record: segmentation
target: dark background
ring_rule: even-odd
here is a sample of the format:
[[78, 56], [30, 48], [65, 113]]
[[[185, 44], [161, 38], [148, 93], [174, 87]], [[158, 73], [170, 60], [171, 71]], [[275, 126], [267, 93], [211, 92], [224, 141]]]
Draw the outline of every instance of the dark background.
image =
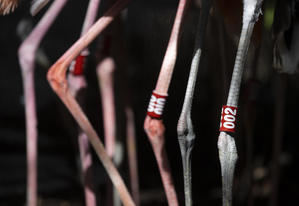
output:
[[[279, 75], [272, 69], [271, 30], [264, 27], [261, 21], [260, 32], [256, 34], [260, 40], [255, 42], [250, 50], [241, 92], [237, 132], [235, 136], [239, 157], [235, 174], [234, 195], [234, 205], [247, 205], [254, 198], [254, 205], [264, 205], [269, 203], [273, 182], [271, 178], [276, 164], [273, 159], [273, 145], [277, 127], [274, 123], [276, 110], [284, 112], [283, 117], [277, 121], [282, 128], [281, 154], [274, 152], [278, 156], [280, 169], [278, 192], [278, 205], [289, 205], [298, 199], [298, 154], [297, 150], [298, 142], [297, 134], [298, 122], [298, 75]], [[74, 205], [83, 205], [84, 199], [80, 178], [78, 151], [76, 137], [77, 126], [64, 106], [51, 89], [46, 79], [47, 68], [55, 62], [79, 37], [88, 1], [80, 1], [70, 0], [40, 45], [51, 64], [46, 66], [36, 63], [35, 78], [39, 136], [38, 177], [39, 196], [43, 205], [58, 205], [64, 201]], [[121, 108], [124, 97], [129, 98], [134, 110], [138, 145], [138, 159], [142, 205], [167, 205], [157, 167], [151, 147], [143, 130], [143, 124], [150, 95], [155, 86], [168, 41], [178, 2], [174, 0], [136, 0], [131, 2], [127, 11], [127, 17], [123, 24], [123, 37], [125, 54], [125, 64], [119, 64], [115, 74], [116, 104]], [[220, 16], [219, 8], [215, 7], [212, 11], [207, 31], [204, 53], [200, 68], [193, 106], [192, 117], [197, 137], [193, 153], [193, 185], [194, 205], [221, 205], [221, 176], [217, 147], [218, 129], [220, 117], [221, 105], [225, 104], [235, 55], [238, 35], [234, 30], [240, 31], [239, 24], [227, 25], [227, 19]], [[22, 41], [16, 34], [16, 27], [22, 19], [30, 20], [33, 25], [37, 23], [46, 9], [33, 18], [29, 13], [29, 2], [23, 1], [18, 9], [11, 15], [0, 17], [1, 30], [0, 35], [0, 93], [0, 205], [24, 205], [26, 188], [25, 123], [21, 74], [16, 51]], [[199, 9], [195, 3], [191, 3], [183, 25], [177, 61], [169, 91], [169, 97], [164, 114], [164, 121], [166, 128], [166, 146], [180, 203], [184, 202], [182, 166], [176, 132], [176, 126], [182, 105], [191, 61]], [[103, 137], [101, 105], [95, 72], [96, 54], [91, 53], [85, 73], [88, 81], [85, 109], [99, 135]], [[107, 177], [97, 157], [93, 154], [95, 181], [100, 203], [104, 196], [102, 192]], [[124, 178], [128, 182], [126, 157], [120, 169]], [[95, 52], [101, 40], [101, 36], [91, 46], [91, 51]], [[121, 90], [123, 83], [128, 85], [130, 96]], [[118, 132], [120, 139], [125, 142], [122, 132]], [[267, 6], [274, 8], [269, 0]], [[255, 56], [260, 58], [254, 63]]]

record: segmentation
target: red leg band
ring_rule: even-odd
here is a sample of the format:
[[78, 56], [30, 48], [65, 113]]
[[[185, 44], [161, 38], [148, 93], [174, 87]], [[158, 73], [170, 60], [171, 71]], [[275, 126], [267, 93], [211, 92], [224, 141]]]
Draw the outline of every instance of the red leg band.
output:
[[74, 60], [76, 61], [73, 61], [70, 67], [70, 71], [71, 71], [73, 75], [77, 76], [78, 75], [82, 75], [83, 73], [86, 60], [87, 54], [82, 54], [82, 53]]
[[221, 119], [220, 123], [220, 127], [219, 131], [234, 132], [235, 132], [236, 118], [237, 111], [237, 107], [230, 106], [226, 106], [226, 105], [222, 107]]
[[158, 94], [153, 91], [152, 94], [149, 105], [147, 111], [147, 115], [148, 115], [153, 118], [160, 119], [162, 119], [163, 112], [164, 106], [165, 105], [167, 96]]

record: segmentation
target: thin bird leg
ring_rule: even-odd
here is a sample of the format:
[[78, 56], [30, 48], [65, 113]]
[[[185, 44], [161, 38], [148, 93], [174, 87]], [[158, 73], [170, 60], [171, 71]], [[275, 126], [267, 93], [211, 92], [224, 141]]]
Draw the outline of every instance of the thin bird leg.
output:
[[[116, 135], [117, 127], [113, 126], [118, 122], [115, 119], [118, 115], [116, 110], [117, 106], [114, 102], [115, 94], [114, 84], [114, 79], [117, 75], [122, 76], [121, 81], [117, 82], [125, 96], [125, 107], [120, 110], [122, 114], [124, 108], [124, 114], [126, 118], [126, 134], [129, 170], [130, 176], [130, 183], [132, 195], [136, 205], [139, 205], [139, 189], [136, 152], [134, 114], [130, 102], [130, 96], [127, 85], [127, 80], [124, 76], [124, 70], [115, 71], [116, 65], [116, 59], [123, 69], [126, 67], [126, 55], [122, 36], [123, 32], [122, 25], [122, 19], [120, 16], [116, 21], [111, 29], [104, 37], [102, 49], [98, 55], [102, 57], [97, 70], [100, 89], [103, 103], [102, 102], [104, 118], [103, 116], [105, 127], [106, 148], [113, 148], [113, 152], [111, 153], [111, 157], [118, 166], [120, 164], [119, 157], [121, 154], [117, 148]], [[119, 204], [119, 198], [116, 194], [114, 188], [114, 205]], [[110, 206], [112, 198], [107, 197], [107, 204]], [[112, 119], [108, 115], [115, 115]], [[114, 52], [116, 48], [118, 52]], [[107, 130], [111, 130], [110, 132], [106, 132]], [[115, 49], [115, 45], [117, 45]]]
[[[108, 46], [110, 46], [110, 36], [107, 35], [104, 41], [104, 46], [103, 50], [100, 55], [104, 55], [105, 56], [100, 62], [97, 67], [97, 73], [100, 91], [102, 99], [102, 105], [104, 128], [105, 140], [105, 144], [106, 150], [111, 159], [113, 159], [118, 166], [121, 163], [116, 161], [118, 155], [116, 145], [116, 111], [114, 97], [114, 78], [116, 65], [113, 57], [111, 57]], [[131, 184], [134, 183], [132, 193], [136, 205], [139, 205], [138, 182], [137, 177], [137, 169], [135, 140], [134, 129], [134, 123], [130, 121], [132, 121], [133, 116], [128, 117], [127, 113], [125, 114], [129, 122], [127, 122], [127, 129], [129, 133], [127, 138], [128, 144], [129, 162], [129, 166], [131, 178]], [[111, 201], [112, 197], [110, 194], [112, 188], [109, 183], [107, 186], [107, 193], [110, 195], [106, 195], [107, 199], [107, 205], [112, 205]], [[119, 198], [114, 188], [113, 193], [113, 199], [114, 205], [119, 205]], [[131, 112], [129, 115], [133, 115]]]
[[37, 138], [38, 134], [37, 129], [37, 122], [35, 102], [34, 81], [34, 63], [36, 52], [41, 41], [59, 13], [67, 1], [68, 0], [56, 0], [45, 14], [38, 24], [30, 34], [24, 41], [21, 45], [18, 51], [19, 60], [21, 68], [22, 73], [25, 102], [26, 129], [27, 153], [27, 206], [37, 206]]
[[135, 131], [134, 115], [133, 110], [131, 106], [126, 106], [125, 111], [127, 129], [126, 127], [127, 133], [127, 143], [128, 157], [130, 174], [131, 188], [133, 198], [137, 206], [140, 205], [139, 183], [138, 167], [137, 154], [136, 136]]
[[83, 180], [85, 195], [85, 200], [86, 206], [95, 206], [96, 204], [96, 196], [94, 188], [93, 180], [92, 163], [93, 165], [92, 157], [88, 140], [88, 138], [84, 132], [80, 131], [78, 138], [79, 146], [80, 156], [82, 171]]
[[223, 190], [223, 206], [232, 206], [232, 192], [233, 178], [236, 160], [237, 160], [237, 154], [235, 142], [233, 137], [229, 133], [235, 132], [235, 124], [237, 109], [241, 80], [244, 68], [244, 64], [245, 60], [248, 50], [253, 29], [255, 23], [258, 19], [258, 17], [261, 12], [261, 8], [262, 0], [244, 0], [243, 22], [241, 34], [233, 72], [228, 98], [226, 106], [223, 106], [222, 110], [220, 128], [220, 134], [218, 140], [219, 158], [220, 158], [222, 178]]
[[33, 16], [34, 16], [49, 3], [49, 0], [32, 0], [31, 5], [30, 12], [32, 15]]
[[193, 57], [190, 71], [188, 83], [183, 106], [178, 123], [177, 130], [182, 159], [184, 174], [184, 182], [185, 202], [185, 206], [192, 206], [192, 193], [191, 170], [192, 172], [191, 163], [191, 154], [193, 147], [195, 138], [195, 134], [193, 130], [193, 126], [191, 118], [191, 112], [193, 96], [196, 83], [197, 75], [203, 46], [204, 38], [205, 33], [209, 15], [211, 4], [211, 0], [202, 0], [202, 8], [200, 12], [200, 16], [198, 25], [197, 30], [196, 39]]
[[[109, 157], [113, 160], [115, 155], [115, 150], [116, 128], [115, 103], [114, 100], [114, 82], [115, 62], [111, 56], [107, 56], [102, 59], [97, 66], [97, 75], [101, 96], [102, 106], [103, 118], [104, 130], [105, 148]], [[111, 202], [113, 198], [114, 203], [118, 202], [117, 201], [114, 196], [112, 199], [112, 190], [111, 183], [107, 181], [107, 189], [106, 202], [108, 206], [114, 204]]]
[[[80, 130], [79, 132], [78, 139], [80, 156], [83, 185], [84, 185], [85, 197], [86, 206], [96, 206], [96, 196], [94, 191], [94, 187], [92, 177], [92, 159], [88, 141], [86, 134]], [[71, 72], [68, 73], [68, 79], [69, 87], [72, 92], [72, 94], [81, 104], [85, 101], [81, 98], [85, 98], [82, 96], [77, 96], [78, 92], [84, 90], [87, 86], [85, 78], [83, 74], [84, 70], [86, 56], [89, 54], [88, 49], [84, 49], [81, 53], [75, 60], [70, 68]], [[81, 36], [86, 33], [95, 21], [98, 9], [99, 3], [100, 5], [100, 0], [90, 0], [89, 3], [81, 34]]]
[[144, 124], [144, 128], [147, 135], [154, 151], [155, 156], [157, 161], [162, 181], [168, 202], [168, 204], [174, 206], [178, 205], [177, 195], [174, 187], [170, 169], [166, 152], [164, 146], [165, 139], [164, 134], [165, 128], [162, 119], [163, 108], [165, 103], [170, 82], [175, 64], [177, 55], [178, 42], [181, 25], [186, 8], [188, 0], [180, 0], [175, 19], [167, 49], [165, 54], [156, 87], [152, 95], [148, 109], [148, 112]]
[[119, 19], [116, 29], [116, 33], [114, 30], [114, 34], [116, 34], [116, 40], [118, 52], [116, 58], [119, 57], [119, 61], [124, 69], [120, 70], [116, 75], [116, 77], [121, 77], [121, 81], [117, 84], [120, 86], [121, 91], [124, 95], [123, 94], [124, 106], [123, 111], [125, 116], [126, 132], [126, 145], [127, 157], [130, 180], [130, 187], [134, 202], [138, 206], [140, 205], [139, 177], [138, 170], [138, 160], [136, 136], [136, 130], [134, 116], [134, 111], [132, 107], [132, 97], [128, 83], [128, 79], [126, 74], [127, 72], [127, 54], [124, 39], [122, 38], [124, 35], [123, 23], [125, 20], [123, 15]]
[[70, 93], [66, 79], [66, 74], [67, 68], [70, 64], [80, 53], [86, 47], [114, 20], [116, 15], [118, 15], [120, 11], [124, 9], [129, 2], [129, 0], [118, 0], [91, 28], [66, 52], [64, 54], [50, 69], [47, 76], [49, 82], [52, 88], [69, 110], [81, 128], [87, 135], [91, 143], [112, 181], [114, 185], [117, 189], [119, 193], [120, 197], [122, 201], [125, 206], [130, 205], [135, 205], [120, 175], [112, 162], [106, 152], [102, 142], [86, 116], [78, 104], [74, 97]]
[[94, 23], [96, 19], [98, 13], [98, 9], [101, 2], [101, 0], [90, 0], [89, 3], [87, 11], [83, 25], [83, 27], [81, 32], [81, 36], [83, 36], [91, 27]]
[[[104, 36], [103, 45], [101, 49], [99, 49], [99, 61], [97, 67], [97, 76], [101, 97], [103, 118], [104, 130], [105, 147], [108, 155], [113, 161], [117, 168], [121, 165], [122, 157], [123, 155], [120, 149], [122, 143], [116, 140], [117, 126], [117, 119], [116, 121], [117, 114], [115, 100], [114, 84], [114, 79], [116, 67], [116, 58], [111, 55], [111, 48], [112, 50], [111, 42], [116, 40], [114, 35], [108, 34], [111, 33], [116, 34], [116, 38], [120, 33], [115, 32], [113, 28], [118, 24], [119, 17], [110, 28]], [[109, 206], [113, 205], [116, 206], [121, 205], [119, 197], [115, 188], [113, 188], [109, 180], [106, 184], [106, 205]], [[119, 147], [115, 147], [118, 142]]]
[[112, 160], [114, 155], [115, 149], [115, 138], [116, 128], [115, 111], [114, 92], [114, 88], [113, 84], [114, 80], [113, 76], [115, 71], [115, 63], [113, 58], [109, 56], [110, 57], [106, 57], [98, 64], [97, 69], [97, 74], [102, 101], [103, 119], [104, 127], [105, 145], [106, 151], [108, 155]]
[[[95, 206], [96, 204], [96, 196], [94, 191], [94, 187], [92, 177], [93, 175], [91, 167], [92, 167], [92, 157], [88, 141], [88, 138], [85, 133], [80, 130], [78, 136], [78, 141], [80, 156], [81, 165], [82, 177], [82, 181], [84, 185], [85, 199], [86, 206]], [[80, 75], [76, 76], [69, 72], [68, 76], [68, 80], [70, 91], [74, 97], [75, 97], [81, 105], [83, 101], [84, 103], [84, 93], [82, 96], [82, 90], [84, 90], [87, 86], [86, 81], [83, 75]], [[76, 95], [80, 92], [81, 95]]]

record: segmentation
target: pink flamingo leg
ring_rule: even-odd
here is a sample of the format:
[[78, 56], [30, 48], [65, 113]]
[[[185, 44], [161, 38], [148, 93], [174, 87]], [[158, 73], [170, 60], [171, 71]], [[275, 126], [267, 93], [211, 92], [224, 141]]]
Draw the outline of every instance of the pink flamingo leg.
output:
[[35, 53], [38, 47], [41, 40], [55, 19], [57, 15], [61, 10], [67, 1], [65, 0], [56, 0], [52, 5], [38, 24], [35, 28], [22, 44], [19, 49], [18, 53], [20, 62], [23, 80], [23, 84], [25, 97], [25, 106], [26, 126], [27, 148], [27, 205], [33, 206], [37, 205], [37, 134], [37, 122], [35, 104], [34, 81], [34, 65]]
[[159, 170], [166, 195], [168, 203], [168, 205], [178, 205], [178, 202], [177, 197], [172, 178], [171, 172], [168, 161], [167, 153], [166, 153], [164, 145], [165, 141], [164, 134], [165, 128], [163, 123], [162, 120], [151, 119], [148, 115], [145, 120], [144, 127], [146, 128], [146, 132], [147, 134], [153, 149], [158, 165]]
[[[122, 32], [120, 28], [119, 24], [121, 24], [121, 18], [118, 18], [115, 23], [113, 28], [111, 28], [112, 35], [107, 34], [104, 38], [104, 43], [103, 48], [99, 55], [102, 56], [100, 63], [98, 64], [97, 73], [100, 91], [102, 99], [103, 114], [105, 133], [105, 139], [106, 149], [109, 154], [111, 150], [111, 159], [115, 160], [118, 159], [118, 151], [115, 147], [116, 141], [116, 137], [115, 133], [117, 129], [115, 125], [116, 125], [116, 112], [114, 100], [114, 81], [115, 69], [116, 67], [114, 58], [110, 54], [114, 43], [117, 44], [118, 54], [124, 58], [126, 56], [122, 46], [120, 42], [122, 42], [121, 38]], [[132, 110], [128, 103], [126, 103], [125, 111], [125, 115], [127, 118], [126, 124], [127, 126], [127, 143], [128, 159], [132, 194], [136, 205], [139, 205], [139, 194], [138, 181], [137, 160], [136, 156], [135, 133], [135, 128]], [[119, 199], [114, 189], [114, 205], [118, 205]], [[109, 206], [113, 203], [111, 203], [112, 196], [108, 197], [107, 205]], [[128, 93], [126, 87], [122, 86], [123, 90], [121, 91]], [[107, 190], [109, 191], [112, 189], [109, 183]], [[113, 41], [111, 45], [111, 37]]]
[[106, 57], [98, 64], [97, 69], [97, 74], [99, 82], [99, 87], [101, 92], [102, 102], [103, 117], [104, 127], [105, 143], [105, 147], [108, 155], [112, 160], [115, 152], [115, 136], [116, 128], [115, 111], [114, 94], [113, 87], [114, 89], [113, 82], [113, 76], [115, 69], [115, 63], [112, 57]]
[[[158, 165], [167, 199], [168, 200], [168, 204], [174, 206], [178, 205], [178, 201], [173, 182], [166, 152], [164, 148], [164, 130], [165, 130], [163, 122], [161, 118], [162, 112], [161, 109], [158, 115], [160, 119], [157, 119], [151, 115], [149, 117], [149, 111], [145, 119], [144, 128], [153, 148]], [[174, 67], [175, 65], [177, 54], [178, 40], [182, 21], [188, 0], [180, 0], [171, 34], [167, 49], [164, 58], [154, 93], [156, 94], [156, 98], [152, 96], [150, 106], [153, 100], [155, 104], [155, 100], [160, 96], [164, 97], [163, 101], [166, 101], [166, 98]], [[153, 111], [158, 108], [152, 107]]]
[[112, 22], [122, 9], [124, 9], [129, 1], [127, 0], [118, 0], [91, 28], [51, 67], [48, 73], [48, 80], [52, 88], [63, 102], [69, 110], [83, 131], [85, 132], [102, 163], [117, 190], [124, 205], [135, 205], [120, 175], [112, 162], [107, 154], [105, 150], [102, 142], [84, 113], [73, 96], [71, 94], [69, 90], [68, 85], [66, 81], [66, 71], [72, 60], [76, 58], [83, 49], [87, 47], [90, 42], [92, 41]]
[[93, 183], [92, 178], [93, 175], [91, 170], [92, 166], [92, 157], [90, 151], [88, 139], [85, 133], [81, 132], [78, 137], [80, 150], [81, 167], [82, 167], [83, 178], [85, 194], [85, 200], [86, 206], [96, 206], [96, 196], [94, 191], [94, 187]]
[[140, 205], [139, 182], [138, 177], [139, 177], [138, 172], [138, 168], [137, 153], [136, 148], [137, 150], [136, 142], [135, 127], [133, 110], [132, 110], [131, 106], [127, 106], [125, 109], [126, 116], [127, 120], [127, 144], [128, 156], [130, 175], [131, 187], [133, 198], [136, 204], [136, 205]]
[[90, 0], [89, 3], [85, 19], [83, 24], [82, 33], [81, 31], [81, 36], [85, 34], [88, 31], [95, 21], [97, 16], [98, 8], [100, 4], [101, 0]]
[[[96, 206], [96, 196], [94, 191], [94, 187], [92, 179], [93, 174], [91, 169], [92, 167], [92, 156], [89, 147], [88, 139], [85, 133], [81, 131], [79, 131], [78, 139], [80, 156], [81, 164], [82, 176], [82, 180], [84, 185], [85, 199], [86, 206]], [[83, 75], [75, 76], [71, 73], [68, 75], [68, 79], [70, 90], [73, 96], [76, 96], [79, 91], [86, 88], [87, 84], [86, 85], [85, 79]]]
[[[103, 115], [104, 122], [105, 140], [106, 150], [111, 159], [113, 159], [115, 154], [115, 133], [116, 129], [115, 127], [116, 123], [115, 116], [114, 97], [113, 80], [113, 76], [115, 69], [115, 63], [112, 57], [105, 57], [98, 66], [97, 71], [102, 99]], [[127, 106], [125, 110], [126, 115], [127, 119], [127, 139], [129, 163], [130, 175], [131, 185], [133, 197], [136, 205], [139, 205], [139, 189], [137, 165], [136, 145], [135, 140], [135, 132], [134, 117], [133, 113], [132, 108]]]
[[[109, 56], [100, 61], [97, 67], [97, 74], [101, 96], [103, 116], [104, 129], [105, 145], [106, 150], [109, 157], [113, 160], [115, 155], [116, 127], [115, 111], [114, 92], [114, 79], [113, 77], [115, 69], [115, 63], [113, 58]], [[112, 201], [115, 203], [117, 202], [117, 196], [112, 197], [113, 189], [109, 181], [107, 184], [107, 191], [108, 195], [107, 196], [106, 203], [108, 206], [113, 204]]]
[[[96, 196], [94, 192], [94, 187], [92, 181], [92, 171], [91, 173], [92, 161], [91, 154], [89, 148], [88, 139], [86, 135], [81, 130], [78, 137], [80, 156], [82, 171], [83, 180], [85, 195], [85, 201], [87, 206], [96, 206]], [[85, 58], [88, 53], [88, 51], [86, 48], [81, 54], [81, 55], [74, 63], [75, 70], [68, 74], [68, 79], [70, 90], [72, 90], [72, 95], [77, 98], [77, 93], [82, 89], [86, 88], [86, 83], [84, 75], [83, 77], [84, 62]], [[82, 29], [81, 36], [85, 34], [94, 22], [97, 14], [99, 3], [100, 5], [100, 0], [90, 0], [89, 3], [88, 8]], [[79, 58], [83, 58], [83, 60]]]

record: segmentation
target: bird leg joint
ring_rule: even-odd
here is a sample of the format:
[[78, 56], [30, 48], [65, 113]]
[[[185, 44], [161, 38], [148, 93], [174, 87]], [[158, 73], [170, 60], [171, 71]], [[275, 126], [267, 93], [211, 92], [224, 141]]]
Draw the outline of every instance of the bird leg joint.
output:
[[61, 63], [58, 62], [52, 66], [48, 72], [47, 77], [48, 81], [50, 84], [52, 88], [59, 96], [63, 96], [67, 92], [68, 88], [68, 84], [66, 78], [66, 71]]
[[232, 137], [228, 134], [224, 132], [221, 132], [218, 141], [219, 156], [221, 165], [222, 178], [223, 188], [223, 205], [232, 205], [232, 194], [233, 180], [235, 165], [238, 157], [235, 142], [233, 137]]

